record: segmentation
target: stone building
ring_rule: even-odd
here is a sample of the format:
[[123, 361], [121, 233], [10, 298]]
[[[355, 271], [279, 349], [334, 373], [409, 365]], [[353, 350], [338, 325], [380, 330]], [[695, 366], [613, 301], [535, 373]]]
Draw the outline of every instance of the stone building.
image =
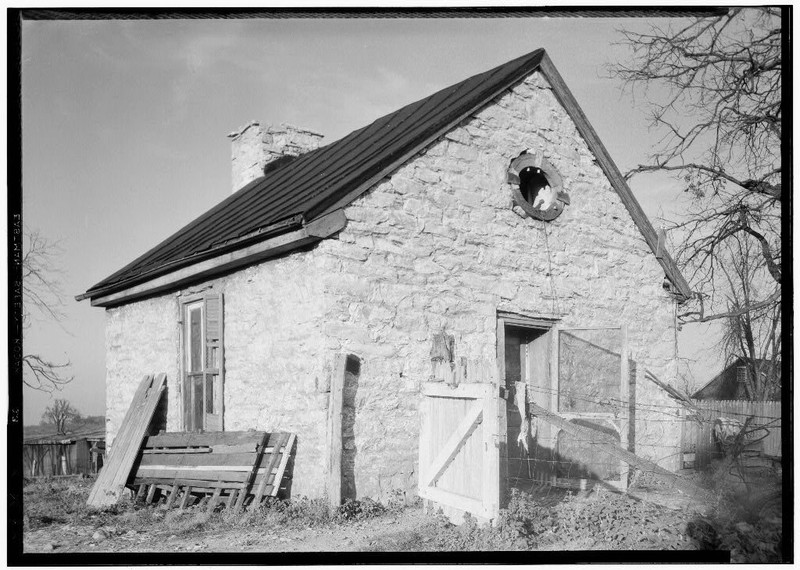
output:
[[[668, 396], [642, 377], [645, 367], [662, 378], [676, 377], [676, 307], [692, 294], [630, 190], [545, 52], [538, 50], [410, 104], [324, 147], [316, 134], [284, 125], [276, 129], [255, 122], [232, 134], [234, 193], [212, 209], [79, 297], [106, 309], [106, 337], [108, 442], [112, 442], [142, 374], [164, 371], [168, 376], [168, 430], [288, 430], [298, 434], [292, 493], [316, 497], [324, 494], [327, 408], [334, 355], [353, 354], [344, 393], [344, 475], [347, 495], [382, 497], [398, 492], [417, 492], [421, 385], [432, 377], [432, 343], [436, 337], [451, 339], [451, 362], [492, 364], [483, 381], [508, 388], [528, 374], [521, 371], [520, 355], [551, 327], [625, 326], [633, 418], [628, 446], [668, 468], [677, 468], [679, 431], [658, 408], [670, 405]], [[512, 447], [512, 425], [501, 427], [498, 445]], [[511, 477], [511, 464], [499, 466]]]

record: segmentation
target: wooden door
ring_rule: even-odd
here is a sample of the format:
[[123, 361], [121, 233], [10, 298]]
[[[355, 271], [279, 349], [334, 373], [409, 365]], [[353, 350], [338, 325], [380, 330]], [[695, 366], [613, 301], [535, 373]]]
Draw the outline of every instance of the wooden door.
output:
[[429, 383], [422, 386], [420, 446], [419, 453], [419, 495], [425, 500], [426, 508], [440, 509], [455, 522], [461, 522], [465, 513], [469, 513], [481, 522], [489, 522], [496, 519], [499, 509], [498, 398], [496, 384], [461, 384], [455, 387], [442, 383]]
[[[551, 329], [529, 340], [526, 347], [526, 375], [523, 381], [527, 383], [527, 396], [529, 401], [549, 409], [553, 394], [557, 389], [551, 378], [551, 371], [552, 345], [554, 333]], [[551, 443], [552, 431], [551, 425], [531, 416], [529, 420], [529, 450], [524, 454], [527, 459], [526, 470], [531, 486], [545, 482], [551, 482], [555, 476], [554, 448]], [[520, 480], [523, 485], [528, 481]]]
[[[628, 447], [628, 415], [629, 363], [626, 327], [570, 328], [555, 326], [551, 335], [550, 377], [554, 388], [550, 393], [550, 404], [544, 407], [571, 422], [602, 432], [618, 441], [623, 448]], [[624, 490], [627, 486], [628, 464], [614, 459], [590, 441], [571, 436], [562, 430], [552, 428], [549, 433], [549, 445], [554, 453], [555, 480], [559, 484], [584, 487], [600, 480]]]

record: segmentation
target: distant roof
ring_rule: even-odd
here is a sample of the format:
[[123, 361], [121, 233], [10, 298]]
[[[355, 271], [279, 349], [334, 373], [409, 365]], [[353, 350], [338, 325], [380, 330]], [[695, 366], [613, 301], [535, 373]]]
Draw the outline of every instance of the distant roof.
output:
[[[739, 389], [736, 369], [745, 364], [743, 358], [739, 357], [729, 364], [709, 382], [691, 396], [693, 399], [704, 400], [733, 400], [740, 399], [741, 394]], [[768, 365], [772, 362], [762, 359], [755, 359], [759, 365], [764, 364]], [[780, 390], [776, 390], [770, 399], [780, 399]], [[780, 363], [778, 363], [778, 368], [780, 371]]]
[[[367, 182], [388, 174], [387, 168], [436, 138], [540, 67], [551, 83], [562, 104], [567, 98], [575, 107], [565, 106], [595, 154], [607, 159], [599, 161], [654, 252], [658, 249], [655, 232], [569, 91], [541, 48], [486, 72], [476, 75], [389, 114], [335, 142], [290, 160], [280, 159], [267, 167], [265, 175], [239, 190], [162, 242], [91, 288], [76, 299], [101, 297], [140, 284], [170, 272], [300, 227], [327, 213], [328, 209], [346, 199], [353, 200], [352, 192]], [[659, 253], [659, 260], [673, 284], [687, 298], [692, 294], [688, 285], [669, 256]]]
[[65, 434], [59, 434], [55, 432], [41, 435], [35, 435], [24, 437], [23, 442], [26, 444], [46, 444], [69, 443], [79, 439], [105, 439], [105, 428], [93, 428], [91, 429], [72, 431]]

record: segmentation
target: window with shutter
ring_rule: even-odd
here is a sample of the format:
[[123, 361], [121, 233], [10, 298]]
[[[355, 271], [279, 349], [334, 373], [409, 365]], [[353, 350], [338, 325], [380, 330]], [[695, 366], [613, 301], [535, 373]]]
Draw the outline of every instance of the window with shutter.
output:
[[183, 372], [181, 389], [183, 429], [187, 431], [223, 431], [223, 323], [222, 294], [204, 296], [184, 303], [182, 308], [183, 314], [182, 332]]

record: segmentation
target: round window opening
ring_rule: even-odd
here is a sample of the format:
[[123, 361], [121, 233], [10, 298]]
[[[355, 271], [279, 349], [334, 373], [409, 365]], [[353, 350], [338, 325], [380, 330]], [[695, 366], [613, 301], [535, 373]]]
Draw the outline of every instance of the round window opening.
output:
[[510, 183], [515, 204], [521, 208], [528, 216], [545, 221], [550, 221], [558, 217], [569, 202], [569, 197], [562, 189], [562, 180], [559, 174], [548, 161], [538, 155], [525, 152], [512, 162], [508, 171], [508, 182]]
[[540, 169], [528, 166], [524, 168], [520, 173], [520, 191], [524, 199], [535, 208], [539, 208], [545, 210], [549, 208], [555, 200], [555, 193], [552, 189], [545, 175]]

